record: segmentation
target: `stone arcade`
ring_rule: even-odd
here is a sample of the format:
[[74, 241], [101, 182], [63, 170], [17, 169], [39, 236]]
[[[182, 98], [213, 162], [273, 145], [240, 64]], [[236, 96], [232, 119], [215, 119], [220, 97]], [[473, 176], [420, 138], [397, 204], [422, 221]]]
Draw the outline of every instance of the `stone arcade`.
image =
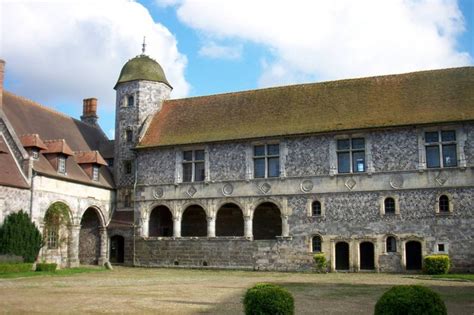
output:
[[[311, 268], [313, 253], [322, 251], [330, 262], [330, 271], [367, 271], [399, 272], [421, 269], [423, 256], [432, 253], [449, 253], [455, 270], [474, 271], [474, 68], [467, 67], [281, 87], [174, 100], [169, 99], [172, 88], [159, 64], [146, 55], [140, 55], [125, 63], [116, 85], [116, 141], [109, 141], [97, 125], [97, 99], [84, 99], [84, 116], [78, 121], [5, 91], [0, 112], [0, 216], [23, 208], [46, 233], [47, 243], [41, 254], [43, 258], [72, 266], [82, 263], [102, 263], [108, 259], [113, 262], [139, 266], [168, 266], [278, 270], [306, 270]], [[68, 210], [63, 225], [45, 230], [48, 209], [59, 203]]]

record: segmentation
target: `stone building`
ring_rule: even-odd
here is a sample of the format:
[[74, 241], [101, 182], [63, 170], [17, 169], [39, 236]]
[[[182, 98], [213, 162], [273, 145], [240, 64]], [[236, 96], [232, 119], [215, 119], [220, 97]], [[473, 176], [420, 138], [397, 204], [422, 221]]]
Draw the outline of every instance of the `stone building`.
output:
[[[96, 124], [95, 101], [85, 100], [83, 122], [70, 119], [84, 139], [83, 128], [94, 128], [96, 142], [82, 148], [68, 138], [70, 125], [55, 136], [45, 131], [25, 130], [7, 121], [31, 116], [8, 113], [8, 98], [24, 100], [8, 93], [2, 112], [2, 133], [11, 158], [24, 178], [24, 183], [13, 188], [2, 182], [2, 190], [14, 189], [21, 197], [7, 209], [28, 208], [31, 192], [40, 189], [35, 200], [43, 200], [43, 205], [31, 207], [32, 216], [39, 225], [53, 199], [27, 173], [28, 169], [38, 169], [27, 146], [20, 142], [20, 135], [36, 133], [47, 148], [37, 147], [42, 156], [58, 149], [45, 140], [64, 139], [70, 147], [69, 151], [62, 147], [61, 155], [70, 155], [86, 174], [91, 174], [91, 165], [99, 165], [104, 159], [113, 164], [113, 182], [105, 165], [99, 168], [108, 182], [83, 181], [77, 184], [94, 190], [99, 196], [89, 199], [90, 193], [80, 194], [82, 188], [71, 190], [68, 197], [74, 223], [69, 227], [71, 262], [88, 246], [77, 246], [77, 233], [91, 226], [99, 227], [100, 233], [90, 245], [88, 257], [139, 266], [168, 266], [281, 270], [306, 270], [311, 268], [313, 254], [320, 251], [326, 255], [332, 271], [370, 271], [398, 272], [421, 269], [423, 255], [445, 252], [450, 255], [455, 270], [474, 270], [474, 67], [469, 67], [289, 86], [174, 100], [169, 99], [172, 88], [159, 64], [144, 54], [127, 61], [116, 84], [116, 132], [114, 145], [105, 138]], [[78, 151], [97, 151], [94, 162], [85, 167]], [[46, 175], [54, 178], [56, 187], [74, 180], [66, 176]], [[80, 222], [93, 214], [99, 217], [95, 225]]]

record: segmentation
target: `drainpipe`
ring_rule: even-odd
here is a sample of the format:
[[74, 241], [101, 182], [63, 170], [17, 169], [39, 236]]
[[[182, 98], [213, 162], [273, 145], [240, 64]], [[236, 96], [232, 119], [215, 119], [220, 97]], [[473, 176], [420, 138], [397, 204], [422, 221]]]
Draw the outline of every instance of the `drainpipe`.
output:
[[135, 216], [136, 196], [136, 189], [137, 185], [138, 171], [137, 172], [138, 165], [136, 156], [135, 154], [134, 165], [135, 163], [134, 172], [134, 177], [133, 196], [133, 258], [133, 266], [137, 265], [136, 264], [136, 220]]
[[32, 170], [31, 184], [30, 197], [30, 218], [34, 223], [33, 218], [33, 208], [34, 190], [34, 179], [36, 175], [36, 174], [35, 170]]

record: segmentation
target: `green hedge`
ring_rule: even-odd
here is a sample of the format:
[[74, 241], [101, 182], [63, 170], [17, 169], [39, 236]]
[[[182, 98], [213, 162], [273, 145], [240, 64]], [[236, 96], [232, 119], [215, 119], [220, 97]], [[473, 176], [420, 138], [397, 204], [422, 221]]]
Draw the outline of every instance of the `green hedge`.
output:
[[426, 287], [417, 285], [402, 285], [393, 287], [383, 294], [381, 298], [376, 302], [374, 315], [432, 315], [443, 315], [447, 314], [447, 309], [439, 294]]
[[449, 270], [450, 266], [450, 259], [448, 255], [443, 255], [437, 254], [439, 255], [429, 255], [424, 257], [424, 261], [423, 272], [427, 274], [433, 275], [440, 274], [447, 274]]
[[36, 266], [36, 271], [42, 271], [51, 272], [55, 272], [57, 268], [57, 264], [55, 263], [37, 263]]
[[294, 300], [291, 294], [287, 290], [276, 285], [261, 283], [262, 284], [257, 284], [253, 287], [247, 290], [243, 301], [245, 314], [248, 315], [294, 315]]
[[16, 263], [6, 264], [2, 263], [1, 265], [0, 263], [0, 273], [12, 273], [27, 272], [32, 271], [32, 268], [33, 264], [31, 263]]
[[327, 262], [326, 257], [324, 253], [318, 253], [313, 255], [314, 265], [315, 263], [315, 268], [317, 272], [327, 272]]

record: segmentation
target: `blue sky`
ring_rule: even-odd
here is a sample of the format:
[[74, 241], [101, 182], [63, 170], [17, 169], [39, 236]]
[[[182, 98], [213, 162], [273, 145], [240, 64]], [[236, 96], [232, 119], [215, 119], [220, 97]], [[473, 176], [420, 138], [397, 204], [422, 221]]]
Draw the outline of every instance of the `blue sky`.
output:
[[207, 0], [141, 0], [137, 2], [126, 0], [84, 0], [80, 1], [52, 0], [47, 1], [22, 0], [1, 2], [0, 9], [1, 22], [0, 57], [7, 62], [5, 89], [34, 100], [77, 118], [81, 115], [83, 98], [98, 97], [100, 122], [107, 135], [113, 135], [115, 97], [113, 88], [121, 67], [127, 60], [140, 53], [142, 37], [147, 36], [147, 53], [162, 65], [174, 89], [172, 98], [211, 94], [280, 85], [320, 81], [460, 66], [472, 65], [474, 56], [474, 0], [386, 0], [293, 1]]

